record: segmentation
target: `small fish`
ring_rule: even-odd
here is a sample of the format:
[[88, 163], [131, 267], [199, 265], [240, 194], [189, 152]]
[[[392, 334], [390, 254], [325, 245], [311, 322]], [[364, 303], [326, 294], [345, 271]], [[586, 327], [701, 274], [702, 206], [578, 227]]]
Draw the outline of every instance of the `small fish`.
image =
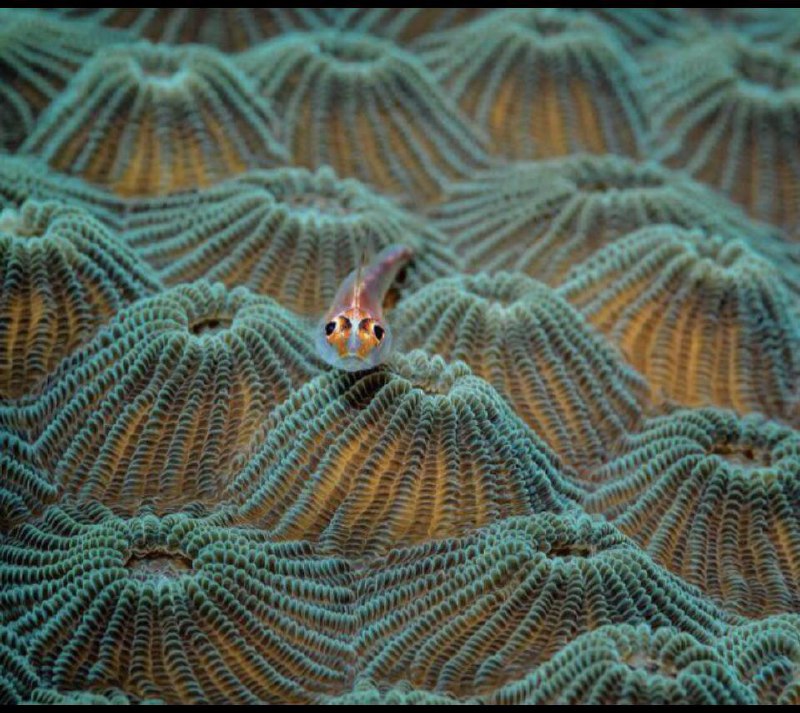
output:
[[400, 271], [412, 257], [413, 253], [409, 247], [401, 245], [392, 245], [381, 251], [369, 265], [364, 266], [365, 260], [345, 278], [334, 299], [332, 306], [318, 326], [315, 338], [318, 354], [328, 364], [342, 370], [355, 372], [372, 368], [385, 361], [392, 347], [392, 333], [383, 316], [383, 304], [386, 294]]

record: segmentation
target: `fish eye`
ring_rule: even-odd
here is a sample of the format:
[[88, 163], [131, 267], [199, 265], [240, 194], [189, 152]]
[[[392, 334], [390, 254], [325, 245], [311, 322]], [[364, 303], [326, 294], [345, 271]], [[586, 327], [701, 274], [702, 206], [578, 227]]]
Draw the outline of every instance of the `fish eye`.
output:
[[328, 336], [332, 335], [335, 330], [337, 325], [336, 321], [329, 321], [325, 326], [325, 334]]
[[384, 328], [378, 324], [373, 325], [373, 331], [375, 336], [378, 341], [382, 340], [385, 333]]

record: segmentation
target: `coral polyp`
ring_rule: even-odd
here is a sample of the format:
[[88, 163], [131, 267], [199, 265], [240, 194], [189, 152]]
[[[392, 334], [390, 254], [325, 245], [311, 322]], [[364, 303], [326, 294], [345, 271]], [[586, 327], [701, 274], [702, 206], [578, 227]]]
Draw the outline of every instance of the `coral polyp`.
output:
[[800, 127], [800, 58], [771, 45], [752, 43], [741, 35], [731, 34], [712, 39], [704, 38], [669, 54], [669, 60], [661, 53], [654, 53], [649, 81], [649, 94], [654, 100], [652, 109], [661, 145], [660, 156], [671, 165], [683, 168], [697, 178], [716, 187], [742, 205], [753, 215], [793, 230], [800, 228], [800, 148], [796, 140]]
[[565, 478], [556, 455], [518, 420], [496, 392], [463, 364], [448, 365], [440, 358], [431, 358], [419, 352], [398, 359], [387, 369], [369, 372], [325, 374], [307, 384], [268, 417], [266, 432], [229, 488], [231, 498], [241, 500], [233, 520], [255, 525], [277, 540], [312, 540], [331, 553], [362, 556], [384, 552], [393, 545], [454, 536], [504, 518], [542, 511], [570, 510], [578, 494]]
[[[20, 526], [0, 546], [0, 620], [7, 635], [25, 640], [27, 656], [57, 690], [99, 690], [121, 685], [134, 700], [151, 698], [170, 703], [259, 702], [304, 703], [342, 689], [354, 660], [352, 632], [356, 624], [347, 562], [316, 556], [306, 543], [271, 544], [256, 532], [244, 533], [215, 527], [183, 514], [161, 518], [149, 515], [123, 520], [99, 507], [50, 509], [39, 523]], [[25, 569], [24, 579], [13, 576], [16, 567]]]
[[604, 461], [614, 440], [636, 424], [642, 413], [646, 388], [641, 378], [624, 364], [567, 303], [548, 288], [524, 276], [506, 273], [442, 279], [416, 292], [399, 304], [391, 319], [406, 348], [420, 348], [448, 359], [464, 360], [476, 374], [493, 385], [507, 399], [517, 413], [570, 465], [581, 467]]
[[426, 205], [436, 201], [450, 180], [466, 176], [487, 162], [482, 139], [417, 58], [386, 41], [353, 33], [322, 32], [290, 35], [244, 54], [238, 64], [256, 80], [260, 91], [274, 106], [284, 125], [285, 139], [293, 163], [314, 169], [329, 164], [339, 176], [357, 178], [382, 190]]
[[521, 9], [500, 12], [442, 35], [424, 54], [426, 63], [457, 100], [464, 111], [489, 133], [494, 149], [512, 158], [544, 158], [586, 151], [592, 153], [616, 153], [637, 156], [647, 149], [648, 133], [641, 95], [641, 78], [637, 67], [621, 46], [590, 17], [552, 9]]
[[743, 242], [668, 226], [640, 230], [611, 245], [577, 268], [559, 291], [617, 344], [631, 364], [646, 376], [656, 401], [672, 401], [686, 405], [715, 405], [733, 408], [741, 412], [757, 411], [795, 423], [800, 416], [798, 386], [800, 375], [800, 331], [796, 300], [775, 265], [753, 253]]
[[416, 287], [436, 277], [457, 271], [459, 261], [446, 245], [447, 239], [433, 228], [352, 179], [337, 179], [329, 168], [313, 172], [298, 167], [252, 172], [204, 191], [128, 204], [124, 232], [127, 242], [171, 284], [205, 278], [232, 286], [245, 285], [257, 292], [273, 296], [295, 311], [317, 317], [328, 307], [344, 277], [358, 266], [365, 251], [373, 256], [391, 244], [406, 244], [414, 250], [414, 263], [406, 273], [404, 288]]
[[550, 284], [558, 284], [574, 266], [610, 243], [639, 228], [664, 223], [759, 239], [759, 246], [768, 249], [768, 228], [752, 225], [739, 210], [700, 184], [651, 162], [641, 163], [621, 157], [581, 155], [557, 160], [518, 163], [481, 173], [454, 186], [434, 214], [437, 225], [451, 237], [470, 268], [485, 270], [505, 269], [524, 272]]
[[710, 644], [724, 629], [724, 616], [695, 590], [663, 570], [609, 525], [595, 523], [588, 518], [547, 514], [523, 518], [511, 518], [461, 539], [450, 539], [397, 550], [371, 564], [357, 586], [366, 624], [356, 649], [365, 662], [361, 675], [384, 683], [406, 680], [420, 688], [463, 696], [486, 694], [522, 676], [533, 667], [549, 659], [575, 637], [604, 625], [622, 623], [668, 626]]
[[287, 154], [277, 138], [277, 120], [268, 103], [256, 96], [255, 88], [227, 57], [211, 49], [198, 46], [174, 48], [143, 43], [115, 46], [94, 56], [71, 81], [62, 95], [46, 111], [22, 147], [22, 151], [43, 157], [52, 167], [106, 187], [123, 196], [157, 194], [203, 186], [254, 167], [270, 167], [284, 163]]
[[176, 288], [123, 309], [94, 339], [63, 362], [46, 389], [26, 402], [0, 411], [0, 418], [9, 430], [28, 440], [40, 466], [62, 493], [75, 493], [79, 498], [100, 500], [124, 512], [133, 512], [148, 502], [159, 511], [171, 510], [194, 501], [212, 505], [220, 500], [231, 465], [272, 408], [319, 369], [311, 347], [297, 331], [297, 317], [267, 298], [202, 282]]
[[648, 549], [657, 561], [716, 598], [723, 605], [751, 617], [800, 610], [800, 526], [800, 433], [754, 415], [741, 418], [730, 412], [718, 410], [679, 411], [648, 422], [641, 431], [624, 439], [620, 455], [592, 475], [599, 489], [587, 498], [587, 507], [612, 519], [617, 527]]
[[139, 298], [157, 292], [161, 286], [155, 275], [139, 264], [131, 253], [118, 243], [116, 237], [82, 209], [69, 207], [60, 203], [27, 201], [18, 209], [6, 208], [0, 211], [0, 358], [0, 399], [16, 398], [32, 391], [65, 357], [90, 338], [103, 323], [111, 319], [117, 311]]

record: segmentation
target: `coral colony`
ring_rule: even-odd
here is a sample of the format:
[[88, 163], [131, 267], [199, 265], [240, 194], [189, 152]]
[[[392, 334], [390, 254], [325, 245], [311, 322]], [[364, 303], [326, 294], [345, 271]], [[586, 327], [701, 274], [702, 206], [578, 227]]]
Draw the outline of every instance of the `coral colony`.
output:
[[800, 703], [800, 13], [795, 9], [56, 8], [0, 11], [0, 703], [77, 704]]

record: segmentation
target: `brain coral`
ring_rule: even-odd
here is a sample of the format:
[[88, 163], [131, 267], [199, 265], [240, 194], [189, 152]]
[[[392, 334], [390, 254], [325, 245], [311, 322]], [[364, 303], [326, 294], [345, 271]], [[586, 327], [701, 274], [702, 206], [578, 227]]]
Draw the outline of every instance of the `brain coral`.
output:
[[323, 22], [316, 9], [294, 8], [196, 8], [58, 8], [66, 17], [86, 20], [89, 25], [101, 24], [110, 27], [123, 29], [132, 34], [158, 43], [173, 44], [195, 43], [211, 45], [227, 52], [239, 52], [278, 34], [318, 26]]
[[456, 535], [505, 517], [546, 510], [561, 511], [570, 508], [577, 493], [563, 478], [556, 456], [516, 418], [497, 393], [462, 364], [446, 365], [442, 358], [430, 358], [419, 352], [396, 358], [390, 369], [352, 374], [343, 372], [327, 373], [308, 383], [271, 414], [265, 425], [265, 435], [229, 489], [232, 497], [241, 499], [234, 521], [256, 525], [276, 540], [308, 539], [320, 543], [324, 551], [355, 556], [379, 553], [395, 545]]
[[657, 226], [634, 233], [608, 247], [576, 269], [559, 291], [619, 346], [628, 360], [647, 378], [656, 397], [688, 405], [714, 404], [745, 412], [753, 410], [792, 421], [799, 417], [800, 343], [797, 302], [773, 265], [757, 256], [741, 242], [668, 226]]
[[770, 249], [770, 232], [765, 227], [753, 224], [735, 207], [706, 188], [679, 174], [665, 169], [654, 163], [640, 163], [623, 157], [583, 155], [539, 162], [522, 162], [481, 173], [453, 187], [444, 203], [436, 209], [434, 217], [438, 226], [451, 236], [457, 250], [471, 267], [485, 270], [510, 269], [523, 272], [551, 284], [559, 283], [572, 267], [609, 243], [638, 228], [659, 223], [671, 223], [687, 228], [697, 227], [726, 234], [757, 238], [761, 250]]
[[495, 150], [514, 158], [539, 158], [557, 156], [581, 151], [640, 155], [647, 147], [647, 128], [640, 95], [641, 81], [637, 66], [608, 30], [590, 17], [552, 9], [518, 9], [501, 12], [441, 35], [425, 54], [426, 63], [469, 115], [489, 133]]
[[514, 682], [485, 697], [486, 703], [508, 705], [578, 704], [583, 705], [673, 705], [680, 704], [708, 705], [753, 704], [757, 702], [755, 695], [731, 671], [723, 657], [711, 647], [700, 643], [692, 636], [669, 627], [653, 629], [646, 625], [632, 626], [623, 624], [606, 626], [580, 636], [557, 653], [552, 659], [518, 682]]
[[254, 85], [224, 55], [203, 46], [172, 47], [143, 43], [115, 46], [95, 55], [71, 81], [65, 91], [45, 112], [21, 149], [43, 157], [52, 167], [107, 187], [122, 195], [152, 195], [209, 184], [252, 167], [268, 167], [285, 162], [285, 149], [276, 139], [277, 122], [268, 103], [257, 97]]
[[729, 411], [705, 409], [678, 412], [651, 420], [637, 433], [622, 439], [621, 454], [591, 476], [600, 488], [586, 498], [589, 511], [604, 513], [625, 533], [647, 548], [657, 561], [710, 594], [727, 607], [749, 616], [762, 616], [775, 612], [800, 611], [800, 447], [800, 433], [754, 415], [740, 417]]
[[373, 193], [352, 179], [338, 180], [327, 167], [313, 173], [298, 167], [267, 171], [251, 172], [204, 191], [133, 203], [127, 207], [125, 238], [145, 260], [158, 269], [166, 283], [184, 282], [203, 277], [232, 285], [245, 285], [258, 292], [273, 296], [290, 309], [317, 317], [328, 308], [344, 277], [357, 267], [364, 249], [374, 255], [390, 244], [398, 243], [413, 246], [415, 257], [404, 286], [411, 287], [457, 269], [459, 263], [446, 246], [446, 238], [433, 228]]
[[411, 294], [393, 313], [392, 321], [406, 348], [417, 348], [467, 362], [475, 374], [492, 384], [507, 399], [514, 409], [567, 463], [579, 467], [605, 460], [614, 440], [639, 421], [645, 388], [641, 378], [610, 350], [603, 339], [585, 324], [581, 316], [550, 289], [522, 275], [502, 273], [443, 279]]
[[79, 67], [98, 49], [118, 39], [114, 33], [73, 25], [42, 13], [4, 9], [0, 11], [0, 148], [13, 149], [29, 134], [39, 113], [56, 97]]
[[394, 551], [368, 564], [356, 588], [363, 621], [357, 649], [364, 661], [360, 674], [386, 684], [405, 679], [417, 687], [463, 696], [488, 693], [527, 674], [532, 667], [548, 659], [579, 634], [612, 623], [671, 626], [709, 644], [724, 628], [718, 611], [694, 590], [656, 565], [610, 525], [596, 523], [582, 516], [542, 514], [530, 517], [510, 518], [460, 539], [443, 540]]
[[157, 279], [134, 259], [101, 224], [81, 209], [52, 202], [27, 201], [18, 211], [9, 207], [0, 211], [0, 398], [18, 397], [27, 393], [67, 355], [93, 335], [97, 328], [128, 303], [156, 291], [160, 287]]
[[742, 35], [730, 34], [711, 39], [707, 37], [682, 47], [678, 53], [671, 49], [653, 53], [648, 95], [652, 97], [655, 129], [661, 140], [660, 156], [671, 165], [681, 167], [699, 179], [722, 190], [756, 216], [793, 229], [800, 229], [800, 143], [796, 140], [800, 129], [800, 58], [775, 47], [750, 43]]
[[63, 363], [42, 393], [22, 404], [0, 409], [0, 423], [30, 441], [36, 460], [61, 491], [101, 500], [122, 511], [135, 511], [143, 501], [151, 502], [158, 511], [172, 510], [196, 500], [214, 504], [221, 493], [232, 460], [273, 407], [318, 370], [296, 316], [270, 300], [240, 289], [229, 292], [222, 286], [200, 283], [175, 288], [138, 302], [120, 312], [91, 342]]
[[424, 205], [437, 201], [449, 180], [465, 176], [486, 162], [481, 138], [416, 57], [381, 39], [350, 33], [325, 32], [289, 35], [243, 54], [239, 64], [255, 78], [262, 94], [274, 103], [283, 123], [293, 163], [312, 168], [329, 165], [341, 176], [355, 177], [386, 192], [411, 196]]
[[352, 611], [352, 590], [346, 561], [317, 557], [306, 543], [269, 544], [261, 534], [220, 528], [182, 514], [159, 518], [149, 514], [129, 520], [119, 519], [100, 507], [86, 506], [49, 509], [40, 522], [18, 526], [0, 546], [0, 617], [6, 637], [18, 637], [25, 642], [27, 655], [36, 671], [58, 690], [81, 689], [100, 693], [116, 685], [135, 698], [158, 698], [170, 703], [198, 703], [309, 702], [317, 694], [340, 691], [353, 664], [352, 636], [356, 621]]

